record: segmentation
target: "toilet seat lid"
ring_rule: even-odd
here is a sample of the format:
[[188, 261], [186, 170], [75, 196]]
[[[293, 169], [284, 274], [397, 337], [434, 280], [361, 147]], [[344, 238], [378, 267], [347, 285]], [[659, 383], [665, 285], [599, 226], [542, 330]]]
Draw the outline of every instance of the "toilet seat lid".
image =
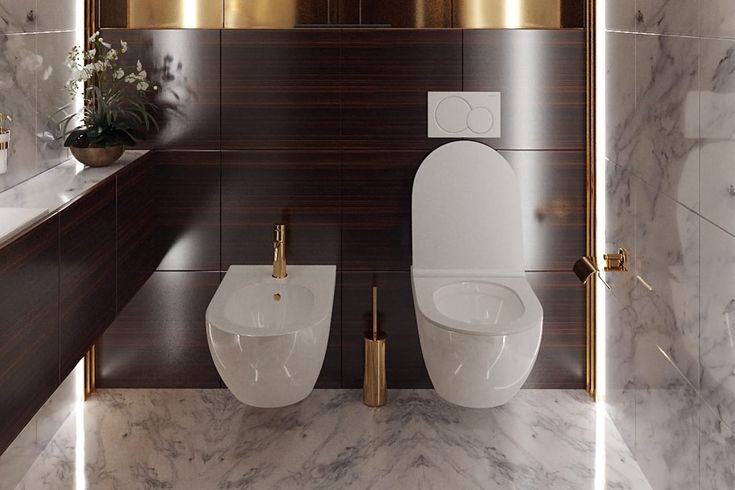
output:
[[413, 266], [422, 269], [447, 270], [491, 270], [498, 274], [523, 272], [524, 267], [520, 192], [516, 176], [509, 163], [495, 150], [481, 143], [463, 140], [449, 143], [436, 149], [423, 161], [414, 179], [412, 197], [412, 228]]

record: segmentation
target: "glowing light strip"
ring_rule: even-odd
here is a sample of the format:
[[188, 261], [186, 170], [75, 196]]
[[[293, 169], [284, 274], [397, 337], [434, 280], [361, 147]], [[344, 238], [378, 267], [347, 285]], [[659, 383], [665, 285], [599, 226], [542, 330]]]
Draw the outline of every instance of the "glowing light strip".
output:
[[76, 490], [84, 490], [87, 488], [85, 471], [86, 461], [85, 436], [84, 407], [84, 395], [85, 389], [84, 370], [84, 358], [75, 369], [75, 396], [76, 400], [74, 409], [75, 415], [75, 456], [74, 481]]
[[197, 20], [199, 16], [198, 8], [198, 4], [197, 0], [182, 0], [183, 24], [183, 28], [197, 28]]
[[505, 0], [505, 22], [507, 27], [512, 28], [521, 28], [521, 21], [522, 13], [520, 0]]

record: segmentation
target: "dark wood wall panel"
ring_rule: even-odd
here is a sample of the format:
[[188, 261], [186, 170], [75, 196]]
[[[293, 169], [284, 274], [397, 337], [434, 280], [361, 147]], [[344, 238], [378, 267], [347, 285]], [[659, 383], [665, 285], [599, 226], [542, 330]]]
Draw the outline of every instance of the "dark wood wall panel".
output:
[[390, 30], [356, 29], [343, 31], [341, 44], [342, 140], [343, 148], [386, 149], [430, 149], [439, 146], [444, 140], [427, 138], [427, 91], [460, 91], [462, 86], [462, 30]]
[[339, 77], [340, 31], [309, 29], [305, 30], [227, 30], [222, 32], [222, 149], [278, 149], [337, 148], [340, 125]]
[[353, 0], [354, 3], [358, 3], [360, 7], [360, 17], [363, 24], [385, 24], [399, 28], [448, 28], [452, 26], [452, 0], [417, 0], [410, 2], [400, 2], [392, 0]]
[[158, 218], [157, 245], [163, 254], [163, 258], [158, 266], [158, 270], [207, 271], [220, 271], [220, 190], [221, 156], [220, 152], [204, 151], [166, 151], [156, 153], [153, 159], [157, 197]]
[[116, 181], [114, 178], [98, 185], [94, 192], [86, 195], [60, 213], [60, 379], [64, 379], [83, 356], [89, 346], [93, 344], [115, 317], [116, 311]]
[[342, 213], [342, 267], [346, 270], [379, 270], [383, 271], [398, 270], [409, 271], [412, 262], [411, 237], [411, 198], [413, 179], [421, 163], [428, 153], [427, 151], [346, 151], [342, 153]]
[[364, 343], [362, 339], [371, 326], [371, 289], [373, 285], [379, 287], [379, 319], [381, 328], [387, 334], [386, 357], [387, 385], [391, 388], [432, 388], [421, 353], [411, 287], [411, 277], [409, 272], [346, 272], [342, 272], [343, 332], [343, 388], [361, 388], [363, 381]]
[[342, 388], [342, 281], [340, 272], [338, 270], [336, 278], [332, 316], [327, 350], [320, 374], [316, 384], [316, 388]]
[[156, 236], [157, 226], [157, 201], [153, 167], [145, 156], [119, 172], [117, 176], [117, 297], [116, 312], [120, 311], [142, 286], [161, 261], [162, 253]]
[[[585, 108], [584, 35], [583, 31], [503, 30], [306, 29], [302, 30], [228, 30], [222, 32], [221, 137], [215, 151], [191, 151], [175, 143], [152, 157], [159, 210], [156, 234], [165, 256], [158, 270], [223, 272], [232, 264], [269, 264], [272, 259], [272, 224], [287, 223], [289, 264], [336, 264], [342, 281], [338, 289], [327, 357], [318, 386], [359, 387], [362, 374], [362, 331], [368, 324], [370, 286], [376, 281], [381, 287], [384, 324], [389, 334], [389, 383], [394, 387], [429, 387], [418, 339], [410, 282], [411, 248], [411, 193], [414, 174], [428, 152], [450, 140], [427, 139], [427, 91], [491, 90], [503, 92], [503, 138], [481, 141], [502, 151], [518, 174], [522, 192], [526, 264], [546, 311], [544, 337], [538, 363], [526, 386], [584, 388], [584, 294], [567, 271], [585, 249]], [[118, 364], [153, 355], [143, 346], [126, 346], [126, 355], [112, 357], [123, 341], [108, 342], [101, 373], [125, 373], [110, 379], [110, 386], [133, 386], [144, 372]], [[180, 51], [200, 39], [196, 32], [178, 46], [159, 40], [159, 31], [149, 31], [151, 52], [161, 52], [161, 45], [171, 46], [171, 59], [184, 59]], [[139, 311], [138, 322], [163, 330], [155, 316], [178, 306], [171, 300], [155, 306], [164, 312]], [[152, 382], [141, 378], [142, 386], [177, 384], [171, 369]], [[152, 298], [156, 289], [169, 287], [166, 282], [150, 280], [144, 287]], [[385, 5], [363, 1], [363, 11], [387, 12]], [[191, 324], [203, 325], [203, 314], [190, 309]], [[348, 13], [349, 3], [338, 2], [340, 15]], [[208, 70], [221, 66], [211, 61]]]
[[161, 89], [155, 100], [160, 110], [157, 117], [160, 121], [160, 130], [151, 132], [146, 140], [140, 143], [139, 148], [216, 149], [220, 149], [220, 30], [192, 29], [103, 29], [102, 34], [107, 41], [117, 43], [120, 39], [128, 41], [129, 50], [124, 59], [133, 64], [139, 59], [149, 71], [152, 78], [161, 82]]
[[294, 264], [338, 265], [340, 258], [340, 168], [338, 152], [296, 151], [251, 151], [247, 152], [223, 152], [222, 204], [223, 270], [233, 264], [267, 264], [272, 262], [273, 223], [287, 224], [288, 262]]
[[221, 386], [207, 343], [205, 317], [206, 309], [220, 282], [220, 272], [155, 272], [123, 310], [98, 343], [98, 387], [105, 388], [149, 387], [164, 388], [217, 388]]
[[585, 317], [585, 289], [571, 272], [531, 272], [526, 275], [530, 283], [541, 303], [544, 310], [543, 337], [539, 354], [533, 370], [524, 387], [531, 388], [583, 389], [585, 385], [585, 366], [586, 344]]
[[577, 259], [585, 254], [586, 238], [586, 164], [584, 151], [505, 151], [500, 152], [510, 163], [517, 175], [521, 191], [525, 262], [527, 270], [546, 271], [569, 271], [571, 266]]
[[59, 328], [58, 306], [59, 290], [58, 233], [59, 229], [58, 216], [47, 220], [0, 250], [0, 346], [0, 455], [4, 451], [53, 392], [59, 381]]
[[464, 91], [502, 91], [502, 138], [485, 141], [496, 149], [540, 150], [561, 149], [584, 149], [586, 144], [585, 121], [586, 94], [585, 35], [583, 30], [464, 30], [463, 47]]

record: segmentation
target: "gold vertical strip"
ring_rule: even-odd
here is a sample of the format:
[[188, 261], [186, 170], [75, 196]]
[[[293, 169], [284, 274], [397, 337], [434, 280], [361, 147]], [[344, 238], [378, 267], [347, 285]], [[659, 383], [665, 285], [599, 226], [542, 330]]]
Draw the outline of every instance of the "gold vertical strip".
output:
[[101, 0], [85, 0], [84, 22], [85, 36], [85, 42], [91, 37], [93, 33], [97, 32], [99, 27], [98, 20], [98, 2]]
[[96, 390], [96, 345], [93, 344], [84, 356], [84, 400], [87, 400]]
[[[596, 78], [596, 0], [587, 0], [585, 25], [586, 31], [586, 88], [587, 92], [586, 103], [587, 107], [586, 136], [586, 223], [587, 227], [586, 236], [586, 256], [591, 257], [597, 257], [596, 242], [596, 171]], [[597, 281], [587, 281], [586, 290], [586, 390], [593, 399], [597, 399], [596, 358], [596, 336], [597, 332], [596, 317], [596, 307]]]

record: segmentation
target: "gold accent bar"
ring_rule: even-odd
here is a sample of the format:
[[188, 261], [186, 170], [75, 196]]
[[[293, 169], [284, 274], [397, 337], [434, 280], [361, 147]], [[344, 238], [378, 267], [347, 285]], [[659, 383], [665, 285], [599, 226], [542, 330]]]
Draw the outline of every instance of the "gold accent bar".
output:
[[128, 13], [127, 28], [203, 28], [218, 29], [222, 27], [224, 18], [222, 1], [203, 0], [128, 0]]
[[96, 390], [96, 346], [94, 343], [85, 354], [84, 359], [84, 400], [87, 400]]
[[368, 406], [373, 407], [377, 407], [385, 405], [387, 398], [387, 388], [385, 363], [386, 355], [386, 338], [384, 334], [379, 331], [378, 320], [378, 288], [374, 286], [372, 289], [372, 332], [364, 338], [364, 371], [363, 394], [363, 403]]
[[329, 0], [224, 0], [225, 6], [224, 28], [291, 28], [297, 25], [327, 24], [331, 21], [336, 23], [336, 19], [330, 19], [329, 10]]
[[453, 27], [458, 28], [560, 28], [562, 24], [562, 0], [454, 0], [453, 5]]

